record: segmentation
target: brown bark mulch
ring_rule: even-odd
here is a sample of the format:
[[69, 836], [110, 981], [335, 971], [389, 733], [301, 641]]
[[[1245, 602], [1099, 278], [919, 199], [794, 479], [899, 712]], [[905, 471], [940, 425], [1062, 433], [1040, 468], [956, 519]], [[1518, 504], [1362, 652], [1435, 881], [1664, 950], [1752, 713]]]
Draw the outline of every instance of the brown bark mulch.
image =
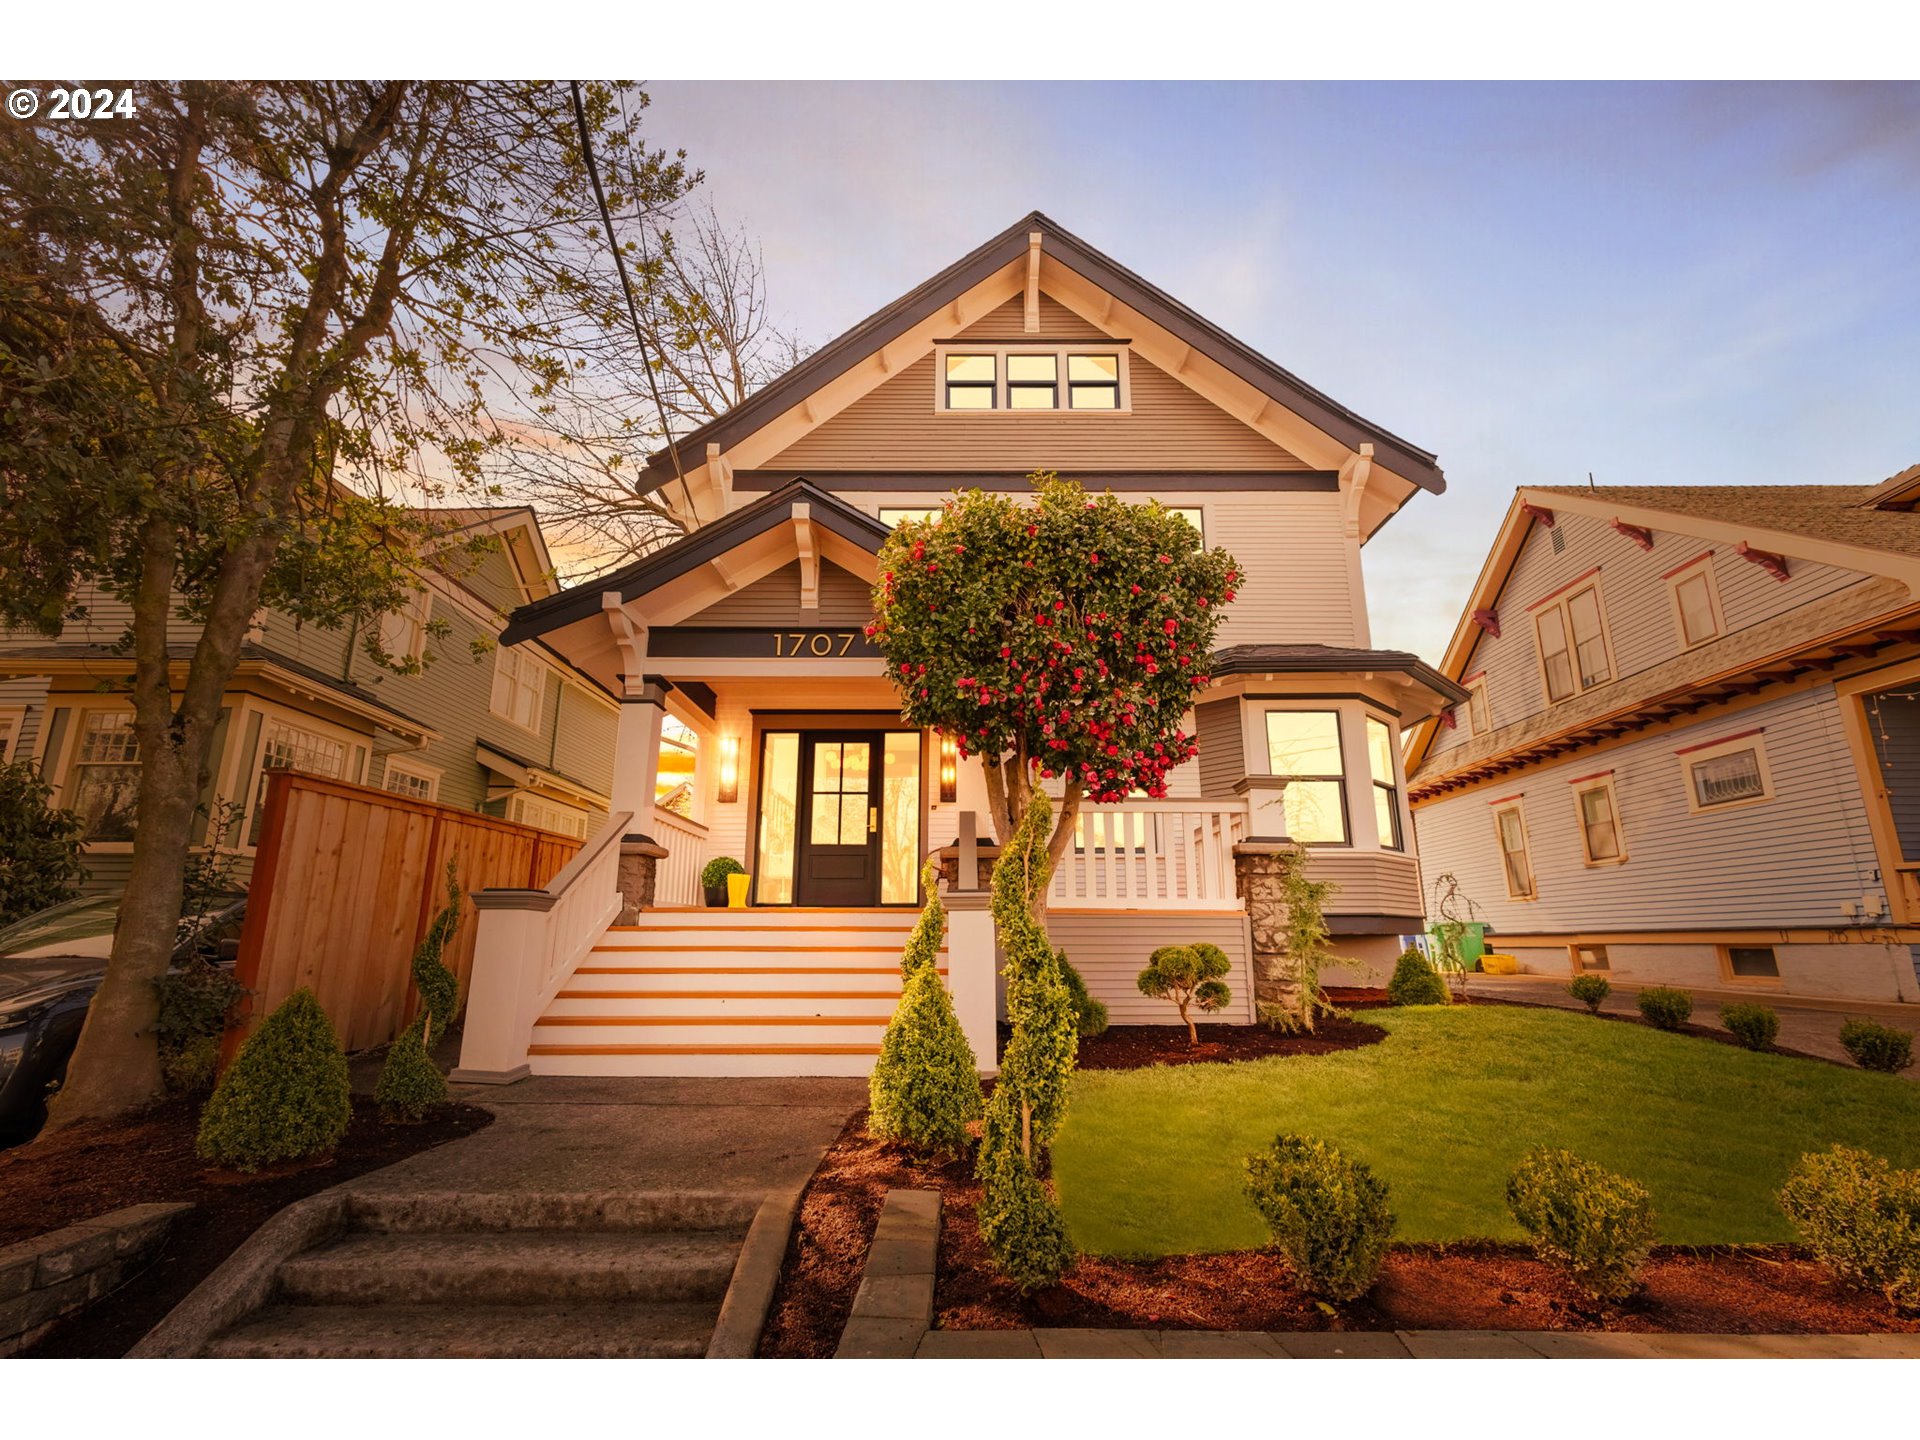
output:
[[1032, 1326], [1252, 1330], [1506, 1329], [1692, 1333], [1920, 1333], [1920, 1319], [1902, 1320], [1878, 1297], [1844, 1290], [1793, 1247], [1658, 1248], [1644, 1270], [1641, 1292], [1618, 1306], [1593, 1303], [1523, 1246], [1483, 1243], [1394, 1246], [1370, 1295], [1344, 1306], [1324, 1306], [1296, 1290], [1280, 1257], [1263, 1250], [1130, 1261], [1083, 1256], [1061, 1284], [1026, 1298], [994, 1272], [974, 1218], [979, 1192], [969, 1159], [934, 1164], [865, 1134], [865, 1111], [853, 1116], [825, 1157], [805, 1194], [760, 1348], [765, 1357], [831, 1357], [848, 1315], [886, 1191], [896, 1188], [939, 1189], [944, 1199], [934, 1326], [955, 1329], [1006, 1329]]
[[1198, 1026], [1199, 1044], [1190, 1044], [1184, 1025], [1118, 1025], [1080, 1042], [1075, 1067], [1082, 1070], [1133, 1069], [1147, 1066], [1229, 1062], [1292, 1055], [1319, 1055], [1376, 1043], [1387, 1034], [1381, 1027], [1345, 1016], [1322, 1016], [1312, 1034], [1287, 1034], [1259, 1025], [1209, 1023]]
[[176, 1218], [159, 1253], [114, 1292], [58, 1326], [24, 1354], [29, 1356], [107, 1358], [121, 1356], [273, 1214], [295, 1200], [481, 1129], [494, 1118], [480, 1107], [451, 1103], [420, 1125], [385, 1125], [368, 1097], [355, 1096], [353, 1122], [332, 1160], [286, 1173], [250, 1179], [212, 1170], [193, 1152], [201, 1105], [198, 1099], [175, 1099], [126, 1120], [77, 1126], [0, 1154], [0, 1247], [135, 1204], [186, 1201], [195, 1207]]

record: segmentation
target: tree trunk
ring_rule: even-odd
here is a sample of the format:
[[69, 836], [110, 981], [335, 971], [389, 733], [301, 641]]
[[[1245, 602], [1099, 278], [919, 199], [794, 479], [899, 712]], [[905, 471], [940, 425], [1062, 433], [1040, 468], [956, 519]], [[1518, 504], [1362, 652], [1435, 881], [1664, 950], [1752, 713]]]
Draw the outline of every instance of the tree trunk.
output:
[[1188, 1031], [1190, 1046], [1197, 1046], [1198, 1040], [1196, 1027], [1189, 1014], [1189, 1001], [1183, 997], [1178, 1003], [1179, 1014]]

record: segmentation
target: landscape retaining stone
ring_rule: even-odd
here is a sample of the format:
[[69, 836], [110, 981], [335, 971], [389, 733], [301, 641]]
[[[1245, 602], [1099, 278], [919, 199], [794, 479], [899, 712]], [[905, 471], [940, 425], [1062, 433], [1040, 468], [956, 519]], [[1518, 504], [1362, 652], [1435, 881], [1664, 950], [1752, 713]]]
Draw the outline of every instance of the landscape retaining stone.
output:
[[886, 1197], [851, 1314], [836, 1351], [836, 1358], [911, 1358], [931, 1326], [938, 1246], [941, 1196], [937, 1191], [890, 1190]]
[[14, 1354], [36, 1342], [54, 1323], [117, 1288], [127, 1272], [158, 1248], [174, 1218], [191, 1207], [185, 1203], [135, 1205], [0, 1249], [0, 1357]]

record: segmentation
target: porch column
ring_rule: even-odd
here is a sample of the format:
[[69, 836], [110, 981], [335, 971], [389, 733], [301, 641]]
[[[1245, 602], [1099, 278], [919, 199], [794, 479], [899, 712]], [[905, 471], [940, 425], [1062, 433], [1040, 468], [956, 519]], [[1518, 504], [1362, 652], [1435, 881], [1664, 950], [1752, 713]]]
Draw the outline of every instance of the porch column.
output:
[[665, 686], [655, 678], [635, 676], [627, 677], [618, 715], [611, 808], [614, 813], [627, 812], [634, 816], [633, 827], [637, 833], [646, 834], [654, 809], [665, 700]]

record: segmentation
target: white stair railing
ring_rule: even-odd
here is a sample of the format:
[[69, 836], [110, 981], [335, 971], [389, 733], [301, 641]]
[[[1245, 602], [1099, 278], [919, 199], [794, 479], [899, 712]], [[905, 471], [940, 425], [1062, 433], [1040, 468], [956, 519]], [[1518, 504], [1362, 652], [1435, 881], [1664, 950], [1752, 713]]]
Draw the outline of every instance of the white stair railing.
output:
[[1076, 838], [1063, 855], [1051, 882], [1049, 904], [1053, 910], [1163, 908], [1237, 910], [1242, 906], [1235, 892], [1233, 848], [1248, 833], [1245, 802], [1208, 800], [1143, 800], [1083, 807], [1076, 818]]
[[699, 877], [706, 858], [708, 827], [675, 812], [655, 807], [651, 837], [668, 851], [666, 857], [657, 862], [654, 901], [658, 906], [699, 906], [702, 900]]
[[460, 1062], [451, 1077], [463, 1081], [509, 1083], [529, 1073], [527, 1056], [534, 1022], [620, 912], [621, 898], [618, 886], [621, 843], [633, 816], [625, 812], [613, 815], [544, 889], [485, 889], [473, 894], [477, 929]]

